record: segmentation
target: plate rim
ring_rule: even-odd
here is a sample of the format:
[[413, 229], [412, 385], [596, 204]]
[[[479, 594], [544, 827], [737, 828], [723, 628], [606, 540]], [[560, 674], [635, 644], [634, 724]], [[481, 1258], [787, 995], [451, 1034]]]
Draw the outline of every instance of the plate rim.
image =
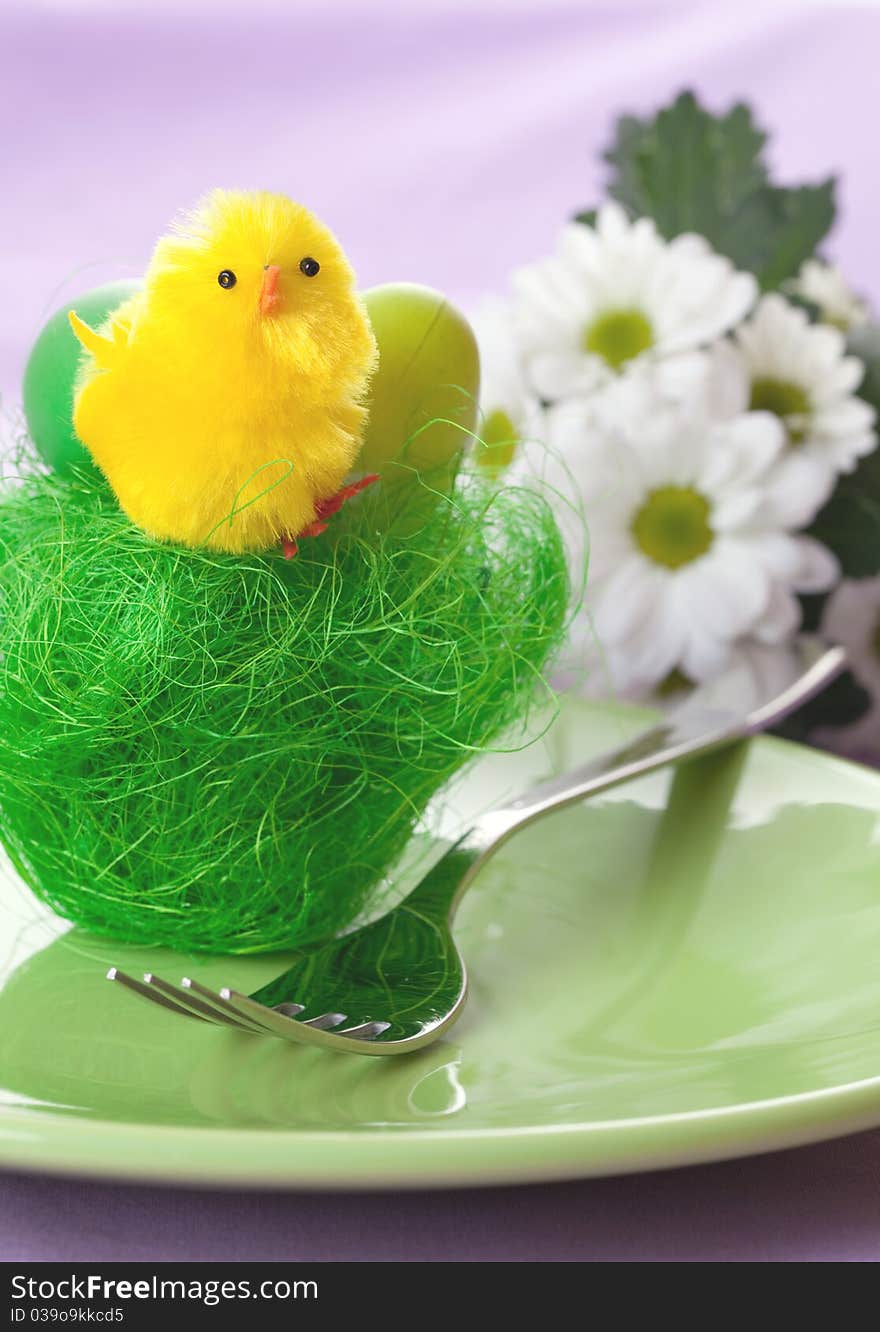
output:
[[[465, 1128], [423, 1127], [314, 1130], [181, 1126], [70, 1115], [39, 1105], [0, 1104], [0, 1170], [157, 1185], [319, 1191], [478, 1187], [558, 1181], [697, 1165], [792, 1148], [880, 1127], [880, 1071], [870, 1078], [754, 1101], [657, 1115], [561, 1124]], [[748, 743], [846, 771], [851, 777], [875, 787], [880, 814], [880, 771], [858, 761], [776, 736], [760, 735]], [[572, 698], [561, 700], [588, 711], [598, 707], [629, 718], [657, 716], [642, 707]]]
[[[0, 1170], [173, 1186], [250, 1187], [261, 1190], [354, 1191], [500, 1186], [619, 1175], [712, 1163], [822, 1142], [880, 1126], [880, 1074], [852, 1083], [753, 1102], [660, 1115], [566, 1124], [447, 1130], [437, 1128], [349, 1130], [225, 1129], [75, 1118], [50, 1111], [0, 1108]], [[113, 1138], [120, 1154], [108, 1160], [105, 1149]], [[138, 1150], [127, 1160], [119, 1159], [134, 1139]], [[644, 1141], [633, 1151], [632, 1134], [644, 1134]], [[548, 1157], [546, 1143], [562, 1149]], [[42, 1134], [33, 1132], [36, 1119], [45, 1128]], [[159, 1145], [165, 1148], [159, 1165], [155, 1162]], [[401, 1152], [402, 1139], [410, 1148]]]

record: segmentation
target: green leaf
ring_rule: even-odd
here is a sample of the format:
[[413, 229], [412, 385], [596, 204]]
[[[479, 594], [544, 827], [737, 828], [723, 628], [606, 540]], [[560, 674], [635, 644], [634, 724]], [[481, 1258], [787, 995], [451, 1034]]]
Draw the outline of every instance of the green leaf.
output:
[[766, 184], [766, 173], [759, 156], [766, 137], [752, 122], [748, 108], [737, 104], [726, 117], [714, 118], [700, 107], [692, 93], [686, 92], [649, 122], [626, 116], [618, 122], [616, 143], [605, 156], [617, 173], [608, 192], [637, 215], [650, 215], [666, 237], [691, 229], [703, 234], [716, 233], [720, 227]]
[[595, 227], [598, 214], [598, 208], [592, 208], [581, 211], [574, 216], [574, 221], [590, 227]]
[[799, 594], [802, 614], [801, 631], [810, 634], [818, 634], [820, 629], [826, 606], [830, 596], [828, 592], [821, 593]]
[[686, 91], [651, 121], [624, 116], [618, 123], [615, 143], [605, 156], [614, 170], [608, 193], [634, 215], [650, 216], [667, 239], [688, 231], [703, 234], [718, 251], [728, 256], [738, 267], [754, 272], [765, 289], [774, 288], [796, 274], [802, 262], [812, 255], [834, 221], [834, 181], [790, 189], [771, 185], [762, 156], [767, 135], [755, 125], [749, 107], [737, 103], [725, 116], [714, 116], [699, 105], [693, 94]]
[[794, 188], [768, 187], [755, 196], [741, 214], [737, 223], [738, 233], [731, 248], [739, 252], [728, 255], [740, 266], [755, 272], [764, 290], [777, 288], [785, 281], [796, 276], [803, 262], [813, 254], [830, 229], [835, 217], [835, 180], [829, 179], [819, 185]]
[[880, 324], [868, 324], [850, 331], [847, 337], [847, 350], [861, 359], [865, 366], [865, 376], [858, 390], [858, 395], [880, 411]]
[[859, 489], [861, 468], [853, 475], [841, 479], [831, 499], [820, 512], [810, 529], [810, 534], [832, 549], [840, 561], [843, 575], [849, 578], [865, 578], [880, 574], [880, 498]]
[[[880, 450], [876, 450], [863, 458], [854, 472], [841, 477], [831, 498], [814, 520], [810, 533], [831, 548], [840, 560], [844, 577], [861, 578], [880, 574]], [[865, 362], [865, 375], [858, 394], [880, 412], [880, 326], [870, 325], [850, 332], [847, 349]]]

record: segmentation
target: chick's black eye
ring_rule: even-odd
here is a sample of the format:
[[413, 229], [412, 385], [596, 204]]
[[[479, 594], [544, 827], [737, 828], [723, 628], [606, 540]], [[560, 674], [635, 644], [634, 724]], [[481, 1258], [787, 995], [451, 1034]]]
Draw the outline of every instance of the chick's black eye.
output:
[[236, 283], [237, 279], [236, 275], [232, 270], [224, 269], [218, 275], [217, 280], [222, 289], [231, 289]]
[[314, 277], [319, 272], [320, 268], [318, 261], [311, 257], [305, 257], [300, 262], [299, 266], [302, 273], [308, 277]]

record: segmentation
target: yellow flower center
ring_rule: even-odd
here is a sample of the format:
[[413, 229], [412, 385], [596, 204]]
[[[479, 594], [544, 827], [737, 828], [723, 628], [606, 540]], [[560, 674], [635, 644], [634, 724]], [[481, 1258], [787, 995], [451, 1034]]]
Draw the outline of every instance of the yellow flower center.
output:
[[697, 491], [690, 487], [669, 486], [656, 489], [650, 493], [632, 521], [631, 530], [638, 546], [645, 555], [653, 561], [668, 568], [675, 569], [700, 557], [711, 547], [714, 535], [709, 522], [710, 508], [708, 501]]
[[809, 414], [810, 402], [806, 390], [799, 385], [792, 382], [770, 378], [758, 378], [751, 383], [750, 410], [767, 411], [774, 414], [784, 422], [790, 443], [797, 444], [803, 440], [805, 433], [803, 418]]
[[477, 448], [476, 458], [477, 464], [493, 476], [497, 476], [512, 462], [520, 437], [509, 415], [500, 408], [488, 413], [483, 423], [481, 434], [481, 446]]
[[597, 317], [586, 329], [583, 336], [583, 346], [585, 350], [601, 357], [612, 369], [618, 369], [626, 362], [633, 359], [654, 345], [654, 336], [651, 324], [641, 311], [633, 309], [608, 310]]
[[674, 667], [657, 686], [655, 692], [658, 697], [663, 699], [672, 697], [677, 694], [693, 688], [695, 683], [678, 667]]

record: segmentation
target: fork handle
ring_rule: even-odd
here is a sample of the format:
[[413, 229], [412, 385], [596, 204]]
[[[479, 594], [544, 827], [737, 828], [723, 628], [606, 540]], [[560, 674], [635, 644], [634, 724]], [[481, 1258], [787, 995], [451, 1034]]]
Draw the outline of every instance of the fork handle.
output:
[[726, 709], [695, 707], [687, 704], [633, 739], [571, 771], [538, 784], [508, 804], [488, 812], [476, 821], [472, 832], [483, 838], [483, 847], [499, 844], [514, 832], [550, 810], [559, 809], [592, 795], [672, 764], [704, 755], [760, 732], [781, 721], [831, 683], [847, 664], [844, 650], [836, 646], [817, 655], [811, 651], [808, 666], [791, 684], [746, 713]]
[[514, 800], [479, 817], [466, 834], [450, 849], [411, 896], [442, 893], [446, 885], [456, 888], [450, 896], [450, 910], [454, 909], [479, 869], [517, 831], [545, 814], [669, 765], [702, 756], [760, 732], [784, 719], [831, 683], [846, 667], [846, 655], [839, 646], [822, 651], [803, 641], [801, 648], [807, 666], [791, 684], [746, 713], [728, 710], [699, 708], [688, 704], [617, 749], [605, 753], [571, 771], [538, 784]]

